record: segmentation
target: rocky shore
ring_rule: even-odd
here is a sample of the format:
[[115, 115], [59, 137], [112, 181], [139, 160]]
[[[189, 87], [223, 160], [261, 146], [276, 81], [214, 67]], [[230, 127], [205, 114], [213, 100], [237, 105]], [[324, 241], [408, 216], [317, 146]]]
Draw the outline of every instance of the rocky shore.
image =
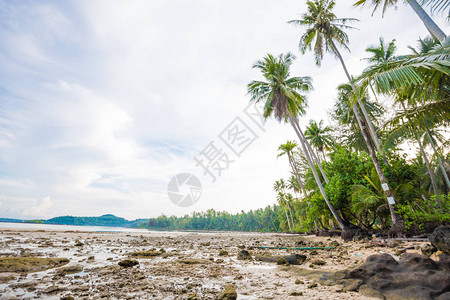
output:
[[[344, 242], [338, 237], [323, 237], [280, 234], [230, 233], [183, 233], [177, 232], [117, 233], [65, 231], [34, 231], [9, 229], [0, 231], [0, 299], [205, 299], [422, 299], [450, 299], [450, 263], [449, 256], [435, 249], [425, 240], [408, 241], [379, 239]], [[274, 248], [316, 247], [320, 249], [275, 249]], [[321, 247], [333, 247], [328, 250]]]

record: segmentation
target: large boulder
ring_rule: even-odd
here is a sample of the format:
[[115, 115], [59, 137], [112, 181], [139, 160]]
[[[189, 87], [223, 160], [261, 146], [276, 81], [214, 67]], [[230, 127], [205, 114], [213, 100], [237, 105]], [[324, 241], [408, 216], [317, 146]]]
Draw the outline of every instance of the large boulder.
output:
[[294, 254], [283, 256], [273, 256], [266, 254], [262, 255], [256, 255], [255, 258], [256, 260], [266, 262], [275, 262], [279, 264], [283, 264], [277, 262], [283, 260], [292, 265], [300, 265], [306, 260], [306, 256], [304, 255]]
[[429, 234], [428, 237], [432, 245], [444, 253], [450, 255], [450, 226], [441, 226], [436, 229], [435, 229], [433, 233]]
[[369, 256], [364, 264], [353, 270], [347, 273], [346, 278], [363, 280], [358, 283], [360, 292], [366, 295], [376, 296], [375, 294], [383, 295], [387, 299], [438, 299], [450, 290], [450, 272], [448, 272], [449, 262], [448, 255], [442, 254], [439, 261], [435, 261], [424, 255], [412, 253], [404, 253], [398, 262], [388, 254], [375, 255]]

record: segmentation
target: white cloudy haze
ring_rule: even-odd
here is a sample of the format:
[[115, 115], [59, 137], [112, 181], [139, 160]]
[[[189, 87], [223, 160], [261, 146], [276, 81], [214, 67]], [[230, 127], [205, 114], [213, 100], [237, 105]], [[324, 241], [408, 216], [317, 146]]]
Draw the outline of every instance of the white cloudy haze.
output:
[[[249, 100], [246, 90], [247, 83], [259, 77], [258, 71], [251, 69], [252, 64], [267, 53], [277, 54], [290, 51], [298, 56], [291, 71], [294, 76], [313, 76], [314, 91], [309, 98], [309, 107], [302, 124], [312, 119], [329, 121], [327, 112], [332, 108], [337, 85], [344, 82], [344, 75], [338, 62], [331, 57], [325, 59], [321, 68], [315, 67], [312, 53], [302, 56], [298, 52], [298, 40], [303, 30], [285, 23], [305, 11], [304, 1], [234, 0], [211, 0], [87, 1], [0, 1], [0, 217], [23, 218], [48, 218], [60, 215], [97, 215], [111, 213], [131, 219], [169, 214], [179, 215], [211, 208], [233, 212], [263, 207], [276, 201], [271, 187], [275, 180], [288, 175], [288, 162], [275, 156], [278, 145], [294, 138], [293, 130], [270, 119], [266, 125], [266, 132], [258, 132], [259, 137], [213, 184], [195, 165], [194, 159], [236, 116], [241, 115]], [[383, 20], [378, 13], [370, 17], [371, 9], [352, 9], [352, 1], [339, 0], [335, 11], [338, 16], [359, 18], [358, 29], [349, 32], [351, 53], [343, 54], [351, 73], [356, 74], [364, 69], [365, 47], [376, 42], [381, 35], [388, 41], [396, 37], [399, 53], [407, 53], [406, 45], [415, 45], [418, 38], [428, 35], [426, 29], [409, 7], [403, 4], [387, 12]], [[167, 184], [171, 177], [179, 172], [192, 172], [198, 176], [204, 188], [201, 199], [192, 207], [180, 208], [171, 203], [167, 195]], [[432, 16], [445, 30], [449, 26], [440, 15]]]

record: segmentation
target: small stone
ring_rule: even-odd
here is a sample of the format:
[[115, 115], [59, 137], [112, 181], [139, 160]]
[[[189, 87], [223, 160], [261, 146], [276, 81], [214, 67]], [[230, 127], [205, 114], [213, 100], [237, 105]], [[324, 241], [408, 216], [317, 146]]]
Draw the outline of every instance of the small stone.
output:
[[236, 258], [243, 260], [247, 260], [251, 259], [251, 257], [250, 253], [246, 250], [242, 250], [238, 253], [238, 257]]
[[429, 257], [434, 254], [437, 250], [436, 247], [431, 244], [426, 244], [420, 248], [421, 252], [425, 255]]
[[299, 291], [294, 291], [290, 293], [290, 296], [303, 296], [303, 293]]
[[224, 250], [220, 250], [219, 255], [220, 256], [228, 256], [228, 251]]
[[312, 263], [314, 265], [319, 265], [319, 266], [327, 264], [326, 263], [326, 262], [322, 260], [313, 260]]
[[295, 284], [304, 284], [304, 282], [299, 279], [296, 279], [295, 282]]
[[311, 288], [309, 289], [317, 287], [319, 285], [316, 283], [310, 283], [312, 284], [308, 284], [307, 287], [307, 288]]
[[51, 286], [49, 287], [44, 290], [44, 293], [49, 294], [54, 293], [58, 291], [59, 291], [59, 287], [57, 286]]
[[335, 241], [333, 241], [329, 244], [333, 247], [337, 247], [340, 246], [339, 242]]
[[225, 287], [224, 291], [219, 294], [217, 298], [219, 300], [236, 300], [237, 298], [237, 293], [234, 286], [233, 285], [229, 285]]
[[126, 268], [132, 267], [136, 265], [139, 265], [139, 262], [135, 260], [130, 259], [126, 259], [121, 261], [117, 264], [120, 266]]

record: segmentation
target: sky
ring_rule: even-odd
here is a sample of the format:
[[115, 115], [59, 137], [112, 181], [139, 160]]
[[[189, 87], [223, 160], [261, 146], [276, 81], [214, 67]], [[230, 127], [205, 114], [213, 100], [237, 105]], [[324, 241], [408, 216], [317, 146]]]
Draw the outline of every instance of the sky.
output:
[[[278, 145], [296, 139], [292, 128], [269, 118], [262, 127], [245, 113], [250, 98], [247, 94], [247, 83], [263, 78], [251, 65], [269, 53], [276, 55], [290, 51], [297, 56], [291, 70], [292, 76], [312, 76], [314, 90], [309, 96], [307, 113], [300, 122], [303, 127], [312, 119], [330, 124], [329, 112], [332, 108], [336, 97], [336, 87], [346, 81], [341, 66], [332, 56], [326, 56], [320, 69], [315, 66], [312, 53], [301, 55], [298, 50], [298, 41], [304, 29], [287, 24], [289, 20], [300, 18], [306, 7], [304, 1], [236, 0], [221, 1], [217, 0], [69, 1], [8, 1], [0, 0], [0, 218], [49, 218], [62, 215], [95, 216], [110, 213], [130, 219], [156, 217], [162, 214], [178, 216], [212, 208], [235, 213], [274, 204], [276, 200], [272, 187], [274, 181], [289, 175], [289, 165], [285, 157], [276, 158]], [[383, 19], [378, 12], [371, 17], [371, 8], [361, 9], [352, 7], [353, 1], [339, 0], [334, 12], [340, 17], [351, 17], [361, 19], [353, 25], [359, 29], [349, 31], [351, 53], [342, 51], [350, 73], [357, 76], [367, 65], [362, 59], [369, 55], [363, 51], [369, 45], [377, 43], [380, 36], [389, 41], [395, 38], [399, 53], [408, 53], [407, 45], [415, 45], [418, 38], [427, 36], [427, 30], [409, 6], [402, 3], [387, 12]], [[169, 198], [167, 191], [169, 181], [177, 174], [186, 172], [195, 175], [202, 184], [201, 196], [195, 204], [187, 207], [176, 206]], [[219, 150], [223, 171], [211, 169], [216, 181], [198, 165], [195, 159], [205, 162], [212, 149]], [[246, 128], [247, 137], [231, 141], [229, 132], [233, 129]], [[441, 15], [431, 16], [448, 33], [448, 24]], [[230, 145], [241, 145], [236, 153], [231, 150]]]

